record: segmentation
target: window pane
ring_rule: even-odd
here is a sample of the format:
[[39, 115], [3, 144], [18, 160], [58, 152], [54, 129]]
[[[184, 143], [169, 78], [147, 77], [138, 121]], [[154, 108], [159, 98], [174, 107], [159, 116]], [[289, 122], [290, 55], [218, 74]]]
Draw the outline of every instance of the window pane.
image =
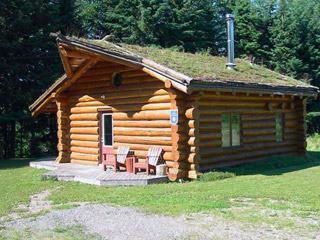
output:
[[112, 115], [104, 115], [104, 128], [103, 126], [104, 130], [104, 145], [107, 146], [111, 146], [113, 145], [112, 134]]
[[233, 115], [231, 116], [232, 126], [232, 146], [240, 146], [240, 116], [238, 113], [237, 115]]
[[230, 119], [229, 115], [222, 115], [221, 118], [221, 123], [222, 139], [222, 147], [227, 147], [231, 146], [230, 139]]
[[283, 125], [282, 127], [283, 123], [282, 115], [281, 113], [277, 113], [276, 116], [276, 140], [277, 142], [281, 142], [283, 139]]

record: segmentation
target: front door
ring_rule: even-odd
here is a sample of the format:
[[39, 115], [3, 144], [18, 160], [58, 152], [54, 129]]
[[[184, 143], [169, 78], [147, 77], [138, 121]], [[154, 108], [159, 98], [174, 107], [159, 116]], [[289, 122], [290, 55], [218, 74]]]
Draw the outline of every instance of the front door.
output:
[[100, 155], [102, 164], [103, 163], [105, 163], [105, 165], [110, 165], [113, 161], [113, 127], [112, 112], [101, 112], [100, 115], [100, 146], [101, 153]]

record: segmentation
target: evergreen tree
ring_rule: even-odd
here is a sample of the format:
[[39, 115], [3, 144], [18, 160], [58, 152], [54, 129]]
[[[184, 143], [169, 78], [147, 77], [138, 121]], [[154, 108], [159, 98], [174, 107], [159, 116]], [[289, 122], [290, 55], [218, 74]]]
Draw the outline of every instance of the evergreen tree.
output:
[[57, 2], [49, 0], [37, 0], [33, 1], [13, 0], [11, 1], [0, 1], [0, 8], [0, 77], [0, 144], [3, 157], [10, 157], [32, 155], [51, 149], [55, 150], [52, 146], [56, 141], [56, 134], [51, 135], [49, 127], [52, 127], [52, 117], [43, 116], [35, 120], [31, 119], [30, 113], [28, 107], [49, 85], [61, 75], [62, 69], [59, 56], [56, 47], [55, 40], [49, 37], [50, 32], [55, 32], [65, 29], [66, 25], [61, 24], [63, 15], [59, 11], [60, 7]]

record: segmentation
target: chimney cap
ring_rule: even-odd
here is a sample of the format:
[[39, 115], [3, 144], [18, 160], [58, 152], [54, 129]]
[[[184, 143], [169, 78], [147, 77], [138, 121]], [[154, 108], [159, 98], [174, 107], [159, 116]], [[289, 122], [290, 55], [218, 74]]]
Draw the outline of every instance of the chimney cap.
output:
[[228, 20], [236, 18], [235, 17], [235, 15], [233, 14], [226, 14], [227, 21]]

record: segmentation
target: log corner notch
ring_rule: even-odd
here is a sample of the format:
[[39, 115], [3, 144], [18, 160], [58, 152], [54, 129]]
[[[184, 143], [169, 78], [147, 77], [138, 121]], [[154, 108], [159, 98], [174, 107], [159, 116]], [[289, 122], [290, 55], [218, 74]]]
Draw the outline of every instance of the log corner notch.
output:
[[[172, 100], [172, 108], [183, 105], [186, 106], [182, 109], [183, 113], [179, 117], [180, 119], [177, 127], [172, 127], [173, 134], [179, 134], [181, 140], [177, 141], [172, 136], [173, 143], [179, 146], [184, 149], [184, 153], [173, 164], [172, 168], [169, 169], [169, 179], [172, 181], [185, 178], [186, 179], [198, 179], [199, 163], [199, 122], [198, 99], [202, 96], [202, 92], [196, 94], [184, 96], [183, 102], [178, 98]], [[184, 129], [182, 131], [178, 129]]]

